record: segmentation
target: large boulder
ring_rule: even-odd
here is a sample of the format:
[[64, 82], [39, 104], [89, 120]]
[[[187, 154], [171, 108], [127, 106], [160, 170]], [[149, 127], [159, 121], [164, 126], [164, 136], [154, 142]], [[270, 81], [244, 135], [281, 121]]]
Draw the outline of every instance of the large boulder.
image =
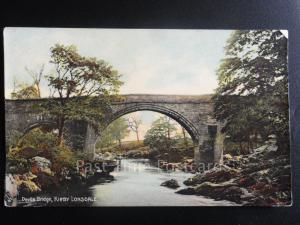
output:
[[242, 203], [242, 199], [245, 194], [246, 191], [235, 184], [230, 182], [224, 182], [220, 184], [217, 184], [209, 182], [205, 182], [193, 188], [191, 188], [183, 189], [175, 193], [190, 195], [191, 194], [204, 196], [215, 199], [216, 200], [228, 200], [237, 203]]
[[31, 159], [30, 158], [31, 167], [31, 171], [33, 174], [46, 173], [46, 174], [53, 175], [53, 173], [50, 168], [51, 168], [51, 164], [50, 160], [47, 159], [43, 157], [36, 156]]
[[257, 182], [255, 178], [252, 176], [246, 176], [242, 177], [239, 177], [236, 181], [236, 183], [239, 185], [237, 186], [245, 187], [249, 187], [253, 185]]
[[115, 156], [113, 154], [109, 152], [105, 152], [103, 155], [103, 159], [107, 161], [111, 161], [115, 159]]
[[189, 194], [206, 196], [218, 200], [229, 200], [240, 204], [247, 205], [269, 206], [276, 205], [291, 205], [291, 172], [290, 159], [288, 155], [284, 155], [278, 152], [278, 147], [272, 142], [257, 148], [251, 154], [239, 156], [224, 155], [224, 165], [220, 165], [202, 173], [190, 178], [184, 182], [185, 185], [192, 186], [192, 188], [182, 189], [176, 192], [182, 194]]
[[104, 157], [102, 153], [95, 153], [94, 159], [97, 160], [103, 160]]
[[228, 181], [233, 178], [238, 176], [239, 175], [239, 171], [226, 166], [219, 166], [205, 172], [201, 174], [198, 174], [184, 181], [183, 183], [188, 186], [194, 186], [202, 183], [207, 181], [217, 183]]
[[134, 150], [130, 150], [125, 153], [125, 156], [131, 158], [138, 158], [142, 156], [142, 152], [138, 149]]
[[180, 186], [177, 180], [173, 179], [169, 179], [171, 180], [168, 180], [162, 183], [161, 186], [164, 186], [170, 188], [175, 189], [179, 187], [180, 187]]
[[181, 189], [176, 192], [176, 193], [186, 195], [195, 195], [196, 193], [195, 188], [189, 187], [187, 188]]

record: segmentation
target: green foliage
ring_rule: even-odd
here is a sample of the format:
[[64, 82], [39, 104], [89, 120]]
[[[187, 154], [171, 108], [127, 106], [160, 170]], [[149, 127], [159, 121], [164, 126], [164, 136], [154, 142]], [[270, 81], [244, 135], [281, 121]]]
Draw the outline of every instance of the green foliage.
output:
[[10, 132], [9, 131], [5, 131], [10, 133], [7, 134], [8, 138], [6, 140], [6, 151], [7, 153], [10, 147], [15, 147], [18, 143], [20, 139], [20, 138], [22, 135], [22, 133], [18, 131], [14, 131], [14, 130]]
[[11, 148], [8, 154], [7, 161], [8, 159], [8, 170], [15, 173], [20, 173], [20, 174], [28, 172], [30, 169], [30, 165], [29, 160], [34, 157], [38, 156], [46, 158], [50, 160], [52, 164], [52, 171], [59, 174], [64, 167], [70, 168], [75, 167], [77, 159], [82, 159], [83, 155], [78, 154], [74, 153], [71, 149], [64, 145], [58, 146], [57, 143], [57, 135], [47, 129], [35, 128], [30, 131], [19, 140], [17, 147]]
[[51, 48], [51, 62], [55, 68], [55, 73], [48, 76], [47, 77], [52, 93], [52, 97], [58, 97], [60, 101], [54, 100], [55, 101], [50, 100], [40, 105], [43, 113], [55, 117], [57, 121], [57, 126], [59, 130], [58, 135], [59, 141], [61, 144], [63, 137], [63, 133], [65, 122], [69, 120], [82, 120], [86, 121], [96, 129], [97, 131], [104, 117], [104, 112], [108, 110], [110, 105], [110, 101], [118, 97], [119, 88], [123, 83], [119, 80], [120, 76], [117, 71], [112, 68], [113, 67], [106, 62], [92, 57], [87, 57], [81, 56], [74, 45], [66, 46], [57, 44]]
[[122, 116], [114, 121], [108, 126], [107, 131], [108, 132], [110, 133], [113, 139], [113, 140], [118, 141], [121, 145], [121, 140], [129, 135], [130, 131], [128, 127], [127, 121]]
[[107, 147], [114, 144], [116, 142], [118, 142], [120, 148], [121, 142], [121, 140], [128, 136], [130, 132], [126, 119], [122, 117], [120, 117], [114, 121], [106, 128], [101, 136], [99, 141], [96, 144], [96, 148], [102, 148]]
[[79, 55], [77, 49], [74, 45], [66, 46], [57, 44], [51, 48], [51, 63], [53, 63], [56, 68], [56, 75], [50, 76], [48, 78], [50, 86], [53, 87], [55, 92], [61, 96], [71, 97], [78, 96], [102, 95], [106, 95], [112, 93], [117, 93], [119, 88], [122, 83], [119, 79], [120, 76], [117, 71], [112, 68], [113, 67], [106, 62], [92, 57], [86, 57]]
[[56, 147], [51, 149], [53, 154], [52, 158], [52, 171], [57, 172], [55, 173], [60, 173], [64, 167], [67, 168], [74, 168], [76, 165], [76, 160], [77, 158], [75, 154], [71, 149], [66, 146], [56, 146]]
[[18, 144], [19, 147], [23, 147], [30, 146], [37, 149], [43, 150], [48, 149], [55, 146], [57, 142], [57, 138], [55, 134], [51, 132], [43, 132], [41, 128], [35, 128], [30, 131], [22, 137]]
[[23, 174], [29, 171], [30, 169], [30, 165], [27, 159], [23, 158], [16, 154], [10, 152], [7, 154], [6, 161], [6, 173], [19, 174]]
[[104, 132], [102, 134], [100, 138], [101, 139], [97, 139], [99, 140], [97, 141], [95, 146], [97, 150], [100, 149], [106, 148], [110, 146], [115, 145], [114, 142], [114, 140], [111, 133], [107, 130], [107, 127]]
[[149, 146], [151, 149], [155, 149], [161, 151], [166, 151], [173, 146], [174, 146], [175, 142], [170, 136], [172, 132], [176, 130], [174, 124], [171, 124], [169, 119], [166, 117], [160, 117], [152, 123], [152, 126], [147, 132], [144, 139], [144, 144]]
[[218, 75], [219, 85], [213, 98], [215, 103], [214, 111], [217, 119], [226, 122], [222, 131], [229, 135], [231, 141], [242, 144], [247, 142], [247, 149], [251, 151], [259, 136], [263, 141], [271, 134], [276, 134], [278, 143], [283, 151], [288, 150], [288, 98], [287, 53], [287, 41], [280, 31], [244, 30], [242, 31], [234, 31], [225, 48], [226, 57], [223, 60], [218, 70]]
[[8, 152], [8, 156], [12, 158], [23, 159], [27, 160], [36, 156], [39, 156], [51, 159], [53, 158], [53, 154], [51, 149], [56, 146], [57, 142], [57, 138], [56, 135], [51, 132], [47, 131], [47, 132], [43, 131], [43, 129], [39, 128], [35, 128], [30, 131], [21, 138], [16, 141], [15, 145], [11, 146]]
[[183, 138], [180, 136], [176, 137], [175, 138], [175, 146], [180, 149], [183, 149], [188, 148], [192, 146], [194, 146], [194, 144], [191, 138]]

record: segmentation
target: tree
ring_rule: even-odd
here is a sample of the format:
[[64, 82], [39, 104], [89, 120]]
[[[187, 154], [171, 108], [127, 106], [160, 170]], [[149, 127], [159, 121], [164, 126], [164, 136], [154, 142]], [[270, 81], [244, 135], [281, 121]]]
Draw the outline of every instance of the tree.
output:
[[130, 131], [128, 127], [128, 124], [125, 118], [121, 117], [111, 123], [108, 128], [110, 130], [108, 130], [111, 134], [113, 139], [119, 143], [119, 147], [121, 147], [121, 140], [129, 135]]
[[114, 144], [114, 140], [112, 136], [112, 132], [111, 134], [110, 130], [108, 126], [103, 132], [100, 137], [96, 143], [96, 149], [101, 149], [107, 147], [108, 147]]
[[25, 67], [25, 69], [32, 78], [33, 80], [32, 84], [22, 83], [18, 83], [16, 79], [14, 77], [13, 86], [14, 86], [13, 91], [11, 94], [12, 99], [28, 99], [41, 98], [40, 83], [43, 76], [44, 66], [43, 64], [38, 72], [36, 72]]
[[32, 78], [33, 80], [33, 82], [32, 87], [33, 85], [36, 89], [36, 93], [37, 91], [38, 98], [41, 98], [41, 91], [40, 84], [42, 79], [44, 75], [43, 76], [44, 70], [44, 63], [39, 70], [40, 71], [35, 71], [30, 69], [27, 67], [25, 67], [25, 69]]
[[97, 147], [103, 148], [101, 147], [107, 147], [111, 145], [115, 142], [118, 142], [120, 148], [121, 146], [121, 140], [128, 136], [130, 132], [126, 119], [122, 117], [120, 117], [111, 123], [104, 131], [98, 143], [97, 142]]
[[14, 99], [29, 99], [40, 98], [38, 91], [35, 86], [26, 84], [27, 83], [22, 83], [24, 84], [19, 84], [15, 87], [13, 92], [11, 94], [11, 98]]
[[132, 115], [134, 116], [131, 116], [127, 119], [129, 128], [134, 132], [136, 133], [137, 141], [140, 142], [139, 137], [139, 128], [142, 123], [142, 120], [136, 115]]
[[226, 57], [222, 61], [220, 66], [217, 72], [218, 76], [219, 85], [213, 98], [215, 103], [214, 110], [216, 118], [221, 121], [226, 122], [222, 132], [226, 132], [232, 140], [240, 143], [247, 142], [250, 150], [253, 146], [253, 139], [256, 140], [258, 135], [264, 138], [271, 134], [276, 134], [279, 147], [284, 151], [288, 150], [289, 139], [288, 124], [289, 119], [288, 114], [288, 91], [287, 58], [287, 40], [280, 31], [264, 30], [243, 30], [233, 32], [225, 48]]
[[188, 141], [186, 135], [187, 137], [186, 133], [185, 128], [181, 126], [181, 128], [183, 139], [184, 146], [187, 148], [188, 146]]
[[74, 45], [66, 46], [57, 44], [51, 48], [51, 59], [50, 63], [55, 67], [55, 73], [47, 76], [47, 80], [52, 91], [52, 96], [57, 99], [51, 99], [41, 105], [42, 113], [46, 114], [55, 118], [56, 120], [58, 131], [58, 141], [61, 146], [62, 145], [65, 123], [70, 120], [83, 120], [89, 123], [97, 131], [101, 125], [101, 121], [103, 120], [104, 114], [109, 107], [112, 100], [116, 97], [118, 97], [119, 88], [123, 83], [119, 80], [120, 76], [116, 70], [106, 62], [97, 58], [81, 56]]
[[177, 129], [176, 128], [170, 121], [167, 117], [161, 117], [159, 118], [153, 122], [151, 127], [146, 133], [144, 141], [145, 145], [149, 145], [151, 149], [152, 148], [155, 148], [161, 151], [167, 151], [174, 144], [175, 144], [174, 140], [171, 139], [171, 133], [175, 131]]

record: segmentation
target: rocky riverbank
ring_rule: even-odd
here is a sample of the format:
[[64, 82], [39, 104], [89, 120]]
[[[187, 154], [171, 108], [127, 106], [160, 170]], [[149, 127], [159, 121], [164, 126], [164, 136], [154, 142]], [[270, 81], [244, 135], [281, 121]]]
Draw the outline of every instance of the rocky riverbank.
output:
[[222, 165], [218, 165], [212, 169], [188, 179], [183, 183], [190, 187], [178, 190], [176, 193], [188, 195], [199, 195], [204, 196], [218, 200], [228, 200], [243, 205], [268, 206], [291, 205], [291, 172], [290, 159], [288, 155], [279, 155], [276, 144], [267, 144], [254, 150], [254, 152], [248, 155], [234, 157], [230, 155], [224, 155], [224, 162]]
[[105, 172], [85, 170], [84, 165], [78, 170], [75, 168], [63, 168], [61, 173], [56, 173], [51, 170], [53, 166], [51, 162], [47, 159], [43, 157], [36, 156], [29, 160], [30, 164], [30, 168], [26, 173], [20, 174], [7, 174], [5, 179], [6, 183], [5, 204], [8, 206], [12, 206], [14, 200], [23, 197], [34, 196], [42, 194], [47, 194], [61, 190], [66, 190], [70, 189], [79, 188], [114, 179], [109, 173]]

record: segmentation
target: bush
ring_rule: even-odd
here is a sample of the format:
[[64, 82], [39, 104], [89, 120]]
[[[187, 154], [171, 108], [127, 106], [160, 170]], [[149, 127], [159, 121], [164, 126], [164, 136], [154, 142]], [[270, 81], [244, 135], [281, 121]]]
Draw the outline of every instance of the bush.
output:
[[35, 128], [22, 137], [22, 139], [18, 141], [17, 147], [10, 149], [8, 155], [8, 168], [16, 173], [20, 173], [20, 174], [28, 172], [30, 169], [30, 164], [27, 160], [37, 156], [43, 157], [50, 160], [52, 164], [52, 170], [56, 173], [60, 173], [63, 168], [66, 167], [68, 168], [76, 166], [76, 159], [79, 158], [69, 147], [65, 146], [57, 146], [57, 139], [56, 134], [48, 131], [45, 131], [39, 128]]
[[27, 147], [19, 148], [18, 149], [16, 153], [19, 157], [27, 159], [34, 158], [32, 157], [38, 156], [39, 152], [37, 149], [31, 146], [25, 146]]
[[12, 132], [6, 131], [8, 132], [7, 134], [8, 138], [6, 140], [6, 153], [10, 152], [9, 151], [9, 147], [15, 147], [18, 143], [19, 140], [22, 135], [22, 133], [17, 131], [10, 131]]
[[36, 128], [34, 129], [33, 129], [22, 137], [18, 144], [19, 147], [30, 146], [39, 150], [40, 151], [42, 151], [50, 148], [56, 146], [57, 142], [57, 138], [55, 134], [51, 132], [43, 132], [40, 128]]
[[18, 174], [22, 174], [27, 173], [30, 169], [30, 165], [27, 159], [22, 158], [14, 154], [10, 153], [7, 156], [7, 166], [6, 173]]
[[59, 173], [61, 172], [63, 168], [68, 167], [66, 168], [74, 167], [76, 164], [76, 158], [75, 154], [71, 149], [66, 146], [57, 146], [53, 148], [52, 149], [53, 154], [52, 167], [52, 171], [56, 172], [54, 173]]

